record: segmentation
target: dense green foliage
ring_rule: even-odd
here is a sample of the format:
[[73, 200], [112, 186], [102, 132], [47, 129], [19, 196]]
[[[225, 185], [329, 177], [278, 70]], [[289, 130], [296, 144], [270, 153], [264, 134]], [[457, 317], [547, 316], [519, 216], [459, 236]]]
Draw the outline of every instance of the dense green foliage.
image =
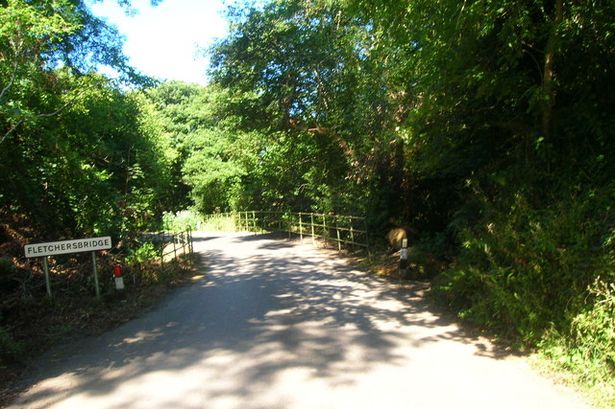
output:
[[[154, 83], [130, 67], [121, 49], [122, 41], [116, 30], [92, 15], [83, 0], [0, 0], [0, 299], [0, 371], [7, 362], [19, 361], [29, 354], [34, 346], [45, 343], [55, 331], [46, 323], [42, 325], [47, 332], [41, 335], [40, 319], [57, 320], [66, 305], [74, 302], [81, 309], [87, 296], [88, 312], [74, 318], [106, 313], [93, 301], [91, 275], [74, 263], [80, 259], [63, 256], [51, 259], [52, 279], [63, 290], [55, 292], [57, 309], [51, 308], [43, 297], [44, 287], [40, 271], [23, 257], [23, 246], [27, 242], [76, 238], [92, 235], [113, 235], [115, 260], [131, 263], [131, 258], [122, 261], [122, 256], [131, 253], [130, 240], [136, 232], [161, 225], [161, 216], [174, 202], [170, 165], [174, 156], [151, 103], [137, 89]], [[112, 80], [96, 73], [102, 65], [116, 72], [116, 79]], [[112, 259], [108, 256], [100, 259], [101, 272], [107, 273]], [[140, 263], [145, 255], [137, 252], [131, 256]], [[135, 273], [133, 284], [144, 275]], [[155, 268], [149, 268], [148, 275], [157, 274]], [[62, 274], [57, 274], [56, 267], [61, 263]], [[118, 0], [127, 8], [130, 1]], [[88, 324], [82, 322], [77, 327], [82, 328]]]
[[113, 68], [126, 80], [141, 85], [143, 78], [126, 64], [116, 32], [91, 15], [81, 1], [66, 0], [30, 2], [21, 0], [8, 0], [0, 9], [0, 79], [0, 208], [7, 214], [19, 213], [29, 216], [42, 235], [71, 236], [78, 234], [111, 234], [117, 237], [122, 232], [144, 228], [158, 220], [166, 205], [169, 178], [164, 137], [152, 121], [152, 107], [140, 96], [120, 91], [118, 85], [92, 71], [102, 64]]
[[401, 209], [403, 150], [401, 136], [393, 132], [406, 113], [400, 111], [403, 89], [386, 82], [392, 74], [378, 61], [370, 59], [369, 54], [378, 40], [366, 25], [337, 6], [329, 7], [300, 2], [275, 2], [260, 10], [249, 10], [245, 16], [240, 12], [232, 16], [232, 33], [214, 49], [212, 73], [217, 83], [230, 94], [227, 110], [239, 118], [235, 122], [237, 128], [267, 135], [256, 139], [258, 162], [251, 164], [256, 172], [251, 172], [242, 185], [252, 194], [252, 203], [261, 206], [289, 207], [295, 210], [310, 210], [368, 214], [375, 224], [380, 224], [387, 213]]
[[[580, 351], [612, 376], [615, 363], [607, 349], [613, 345], [615, 318], [607, 300], [612, 300], [615, 277], [612, 236], [615, 223], [614, 202], [614, 98], [615, 30], [612, 23], [615, 7], [612, 2], [571, 3], [560, 0], [523, 2], [499, 1], [428, 1], [394, 2], [363, 0], [340, 2], [286, 0], [230, 11], [231, 33], [214, 47], [211, 75], [225, 97], [215, 103], [227, 116], [220, 142], [194, 156], [201, 168], [188, 161], [189, 179], [210, 178], [195, 195], [217, 199], [200, 209], [256, 207], [366, 214], [375, 227], [390, 219], [416, 228], [420, 242], [451, 262], [451, 269], [437, 279], [437, 292], [465, 317], [532, 345], [561, 337], [572, 351]], [[225, 172], [205, 164], [205, 158], [224, 158]], [[588, 347], [592, 332], [602, 347]], [[604, 289], [599, 298], [588, 291], [597, 286]]]
[[[229, 9], [230, 34], [212, 48], [211, 84], [206, 87], [172, 82], [136, 91], [148, 81], [129, 67], [120, 51], [121, 44], [114, 30], [92, 16], [80, 0], [0, 0], [0, 210], [27, 215], [44, 235], [117, 234], [159, 225], [164, 210], [174, 213], [192, 206], [202, 213], [253, 208], [365, 215], [378, 236], [390, 221], [414, 228], [411, 240], [451, 265], [436, 281], [436, 293], [464, 317], [529, 345], [540, 345], [565, 366], [582, 372], [582, 366], [597, 368], [584, 377], [595, 383], [613, 376], [615, 249], [615, 161], [615, 76], [615, 2], [609, 1], [567, 2], [563, 0], [495, 1], [273, 0]], [[112, 67], [134, 88], [131, 92], [94, 72], [100, 64]]]

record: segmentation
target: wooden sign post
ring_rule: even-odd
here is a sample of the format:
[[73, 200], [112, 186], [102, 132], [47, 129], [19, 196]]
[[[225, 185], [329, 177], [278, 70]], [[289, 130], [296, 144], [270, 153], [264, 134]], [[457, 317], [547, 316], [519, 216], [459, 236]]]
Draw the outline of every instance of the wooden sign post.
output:
[[61, 241], [33, 244], [29, 244], [24, 247], [25, 256], [28, 258], [43, 258], [43, 265], [45, 276], [47, 295], [50, 299], [52, 295], [50, 279], [48, 268], [48, 256], [53, 255], [67, 254], [83, 252], [91, 252], [96, 294], [96, 298], [100, 299], [100, 289], [96, 264], [96, 256], [95, 252], [99, 250], [106, 250], [112, 248], [111, 237], [106, 236], [104, 237], [88, 238], [82, 239]]

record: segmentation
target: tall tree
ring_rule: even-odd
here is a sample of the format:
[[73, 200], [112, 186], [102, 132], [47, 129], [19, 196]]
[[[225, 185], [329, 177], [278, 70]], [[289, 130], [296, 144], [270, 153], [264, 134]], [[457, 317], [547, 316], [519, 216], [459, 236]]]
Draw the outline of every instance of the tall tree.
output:
[[118, 233], [129, 220], [132, 227], [142, 226], [154, 220], [147, 212], [160, 213], [160, 195], [147, 192], [159, 191], [165, 180], [158, 151], [160, 143], [142, 121], [144, 111], [137, 101], [128, 97], [112, 82], [93, 72], [102, 64], [109, 65], [120, 73], [123, 79], [134, 84], [143, 84], [145, 79], [128, 66], [122, 53], [120, 36], [115, 30], [90, 14], [84, 2], [75, 0], [49, 0], [41, 1], [7, 0], [0, 4], [0, 160], [1, 177], [0, 202], [3, 212], [22, 213], [29, 215], [42, 231], [66, 234], [77, 231], [104, 231]]
[[[442, 287], [467, 314], [495, 327], [510, 328], [527, 340], [536, 341], [550, 324], [566, 332], [573, 316], [585, 307], [586, 290], [600, 272], [610, 269], [605, 245], [611, 238], [614, 163], [613, 102], [615, 48], [612, 21], [615, 3], [603, 1], [580, 3], [561, 0], [513, 1], [385, 1], [381, 0], [309, 1], [278, 0], [232, 13], [231, 34], [214, 48], [212, 74], [216, 83], [227, 89], [232, 99], [226, 110], [238, 119], [238, 129], [258, 130], [270, 142], [255, 162], [261, 171], [241, 177], [242, 186], [255, 186], [253, 196], [269, 199], [251, 202], [266, 206], [280, 201], [291, 207], [306, 206], [325, 211], [364, 211], [380, 225], [391, 216], [418, 228], [429, 247], [447, 257], [458, 257], [457, 267], [444, 278]], [[276, 157], [292, 158], [285, 179], [275, 179]], [[293, 186], [299, 187], [304, 198], [298, 206]], [[580, 262], [587, 257], [598, 264]]]
[[[369, 21], [349, 15], [343, 7], [324, 5], [316, 1], [304, 2], [270, 2], [261, 9], [251, 9], [232, 15], [232, 34], [215, 46], [212, 72], [216, 83], [228, 89], [235, 98], [230, 110], [241, 119], [240, 126], [291, 138], [297, 146], [310, 145], [316, 150], [313, 160], [319, 163], [313, 169], [306, 165], [295, 184], [306, 194], [303, 206], [329, 211], [384, 214], [387, 201], [393, 199], [393, 190], [398, 192], [403, 181], [402, 144], [393, 130], [404, 118], [409, 108], [406, 86], [389, 80], [398, 72], [389, 73], [386, 54], [373, 51], [380, 38]], [[391, 145], [398, 147], [391, 152]]]

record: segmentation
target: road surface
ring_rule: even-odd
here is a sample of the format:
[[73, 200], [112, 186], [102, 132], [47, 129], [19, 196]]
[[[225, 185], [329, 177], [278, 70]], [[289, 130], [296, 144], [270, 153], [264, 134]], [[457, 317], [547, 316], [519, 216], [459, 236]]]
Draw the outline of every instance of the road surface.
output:
[[200, 235], [195, 238], [195, 250], [201, 253], [207, 274], [202, 280], [174, 292], [153, 311], [98, 338], [89, 339], [48, 353], [30, 377], [31, 386], [10, 408], [141, 408], [145, 409], [294, 408], [328, 409], [395, 408], [534, 408], [575, 409], [587, 407], [574, 393], [535, 374], [524, 359], [500, 353], [486, 340], [466, 334], [456, 323], [433, 312], [421, 297], [421, 287], [387, 282], [353, 269], [334, 252], [315, 249], [311, 245], [274, 239], [270, 236], [232, 234]]

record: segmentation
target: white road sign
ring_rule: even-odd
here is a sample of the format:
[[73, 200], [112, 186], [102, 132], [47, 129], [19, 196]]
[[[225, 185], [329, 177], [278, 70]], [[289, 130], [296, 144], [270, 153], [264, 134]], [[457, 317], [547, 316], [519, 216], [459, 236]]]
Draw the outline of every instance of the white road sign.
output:
[[55, 255], [102, 250], [110, 249], [112, 246], [111, 237], [107, 236], [105, 237], [87, 238], [81, 239], [32, 244], [26, 245], [24, 248], [26, 257], [28, 258], [43, 257], [51, 255]]

